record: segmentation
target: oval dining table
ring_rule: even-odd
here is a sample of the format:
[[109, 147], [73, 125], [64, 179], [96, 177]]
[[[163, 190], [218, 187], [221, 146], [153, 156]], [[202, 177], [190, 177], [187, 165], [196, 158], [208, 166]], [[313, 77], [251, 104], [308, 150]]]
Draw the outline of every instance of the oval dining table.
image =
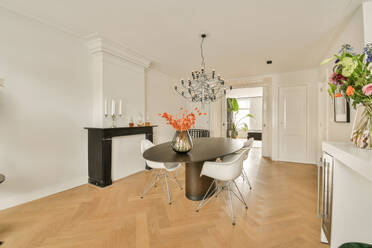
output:
[[193, 149], [187, 153], [178, 153], [172, 150], [171, 146], [171, 142], [163, 143], [152, 147], [145, 151], [143, 154], [144, 159], [156, 162], [169, 163], [186, 163], [185, 176], [185, 194], [188, 199], [195, 201], [202, 200], [206, 192], [213, 181], [213, 179], [209, 177], [200, 175], [203, 164], [206, 161], [215, 161], [216, 159], [235, 152], [239, 150], [243, 147], [243, 142], [238, 140], [227, 138], [193, 138]]

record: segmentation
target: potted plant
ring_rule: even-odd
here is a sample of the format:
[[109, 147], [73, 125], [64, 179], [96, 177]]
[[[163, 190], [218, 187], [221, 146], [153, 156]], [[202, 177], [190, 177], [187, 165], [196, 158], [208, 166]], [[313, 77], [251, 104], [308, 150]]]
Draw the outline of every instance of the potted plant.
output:
[[324, 60], [321, 64], [325, 64], [334, 61], [333, 72], [329, 79], [329, 87], [328, 91], [332, 99], [339, 97], [345, 97], [357, 111], [351, 139], [357, 147], [362, 148], [372, 149], [372, 77], [370, 68], [370, 64], [372, 61], [372, 44], [367, 44], [362, 53], [355, 53], [350, 45], [343, 45], [339, 53], [328, 59]]
[[187, 153], [192, 149], [193, 145], [191, 137], [189, 134], [188, 130], [195, 125], [196, 118], [202, 115], [206, 115], [206, 113], [202, 113], [197, 107], [191, 112], [182, 108], [179, 109], [183, 112], [175, 116], [171, 115], [166, 112], [158, 115], [167, 120], [166, 123], [172, 126], [176, 131], [176, 132], [171, 143], [171, 146], [174, 151], [181, 153]]
[[238, 102], [236, 98], [228, 98], [227, 100], [228, 106], [227, 111], [232, 113], [231, 128], [231, 133], [230, 137], [233, 138], [237, 138], [238, 136], [238, 129], [241, 128], [244, 132], [248, 132], [248, 126], [247, 122], [242, 122], [246, 120], [246, 118], [254, 118], [254, 116], [253, 115], [248, 113], [248, 114], [238, 119], [237, 116], [239, 112], [239, 106]]

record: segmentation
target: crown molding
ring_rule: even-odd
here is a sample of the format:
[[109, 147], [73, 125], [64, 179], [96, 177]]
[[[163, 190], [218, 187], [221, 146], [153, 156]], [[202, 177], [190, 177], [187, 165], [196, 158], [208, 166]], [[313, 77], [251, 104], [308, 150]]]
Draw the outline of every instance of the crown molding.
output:
[[146, 58], [123, 45], [119, 43], [110, 40], [101, 36], [95, 34], [87, 37], [89, 40], [87, 44], [88, 48], [92, 54], [103, 53], [109, 54], [116, 57], [143, 67], [145, 68], [149, 68], [152, 62]]

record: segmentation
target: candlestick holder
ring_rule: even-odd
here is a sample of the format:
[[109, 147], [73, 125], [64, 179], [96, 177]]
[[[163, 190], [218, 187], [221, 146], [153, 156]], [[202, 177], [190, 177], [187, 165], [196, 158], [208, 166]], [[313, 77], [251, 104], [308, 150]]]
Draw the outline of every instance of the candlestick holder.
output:
[[114, 113], [112, 116], [111, 114], [112, 122], [112, 126], [113, 128], [116, 127], [115, 123], [116, 119], [116, 115]]
[[[117, 119], [122, 117], [122, 114], [112, 114], [110, 115], [112, 122], [112, 123], [111, 127], [114, 128], [116, 127], [116, 124], [115, 123]], [[105, 118], [108, 118], [108, 114], [104, 114]]]

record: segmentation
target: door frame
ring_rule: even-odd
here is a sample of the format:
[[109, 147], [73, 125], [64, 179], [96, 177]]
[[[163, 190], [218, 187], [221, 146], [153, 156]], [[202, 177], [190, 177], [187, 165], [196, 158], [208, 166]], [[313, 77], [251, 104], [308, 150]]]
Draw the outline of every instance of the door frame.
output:
[[[272, 113], [273, 113], [272, 104], [273, 106], [272, 98], [273, 100], [272, 77], [266, 77], [258, 80], [246, 79], [238, 79], [226, 80], [226, 87], [232, 86], [234, 90], [235, 89], [242, 88], [251, 88], [262, 87], [263, 90], [267, 89], [268, 96], [263, 95], [263, 112], [266, 105], [267, 112], [267, 119], [263, 114], [263, 130], [265, 127], [265, 133], [267, 141], [263, 146], [262, 154], [264, 158], [265, 157], [272, 158], [272, 150], [273, 146], [272, 131], [273, 118]], [[221, 100], [221, 105], [220, 110], [222, 111], [221, 116], [222, 116], [221, 129], [221, 134], [226, 134], [226, 124], [224, 127], [224, 123], [226, 119], [226, 95]]]
[[[318, 131], [318, 112], [315, 116], [311, 117], [310, 104], [311, 104], [310, 99], [310, 93], [318, 92], [316, 91], [312, 92], [311, 87], [318, 87], [317, 82], [316, 84], [308, 82], [302, 82], [300, 83], [283, 83], [277, 84], [273, 86], [273, 130], [272, 128], [273, 133], [272, 138], [273, 150], [272, 159], [276, 161], [280, 161], [279, 150], [279, 103], [279, 94], [280, 88], [284, 87], [288, 87], [305, 86], [307, 90], [307, 107], [306, 105], [307, 113], [307, 124], [306, 135], [307, 139], [306, 160], [304, 161], [296, 161], [296, 162], [312, 164], [317, 163], [311, 157], [312, 152], [310, 151], [315, 147], [318, 142], [318, 137], [314, 137], [316, 138], [315, 142], [314, 140], [315, 146], [312, 144], [310, 139], [311, 133], [310, 126], [311, 128], [311, 118], [316, 118], [315, 123], [315, 127]], [[314, 107], [317, 111], [318, 106]], [[315, 99], [317, 100], [317, 95]]]

